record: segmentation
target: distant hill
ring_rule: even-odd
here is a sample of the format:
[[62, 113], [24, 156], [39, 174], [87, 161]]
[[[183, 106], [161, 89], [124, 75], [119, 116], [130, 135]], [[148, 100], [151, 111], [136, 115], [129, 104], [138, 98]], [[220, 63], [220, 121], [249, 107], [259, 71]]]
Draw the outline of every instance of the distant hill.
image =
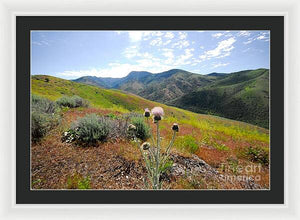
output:
[[197, 74], [179, 69], [174, 69], [156, 74], [144, 71], [134, 71], [129, 73], [126, 77], [120, 78], [105, 78], [88, 76], [79, 78], [73, 81], [91, 85], [95, 85], [103, 88], [118, 89], [138, 95], [146, 99], [178, 107], [200, 113], [213, 114], [258, 125], [263, 127], [268, 128], [269, 124], [269, 70], [265, 69], [249, 70], [231, 73], [213, 73], [205, 75]]
[[216, 75], [202, 75], [193, 73], [179, 69], [174, 69], [156, 74], [144, 71], [133, 71], [129, 73], [126, 77], [120, 78], [111, 78], [88, 76], [82, 77], [72, 81], [88, 84], [91, 85], [95, 85], [104, 88], [110, 88], [119, 89], [139, 95], [147, 99], [164, 103], [165, 102], [171, 99], [175, 99], [189, 92], [190, 92], [196, 88], [204, 86], [220, 78], [224, 74]]
[[229, 118], [254, 124], [267, 128], [269, 127], [269, 71], [266, 69], [257, 69], [259, 70], [248, 71], [244, 71], [230, 74], [225, 78], [214, 82], [204, 87], [195, 89], [194, 91], [186, 94], [177, 99], [168, 101], [169, 104], [196, 112], [201, 113], [207, 113]]
[[215, 73], [206, 74], [209, 76], [222, 77], [226, 76], [228, 74], [224, 73], [219, 73], [213, 72]]
[[88, 85], [92, 85], [104, 88], [112, 88], [114, 87], [116, 83], [118, 83], [121, 78], [109, 78], [111, 77], [104, 78], [93, 76], [84, 76], [77, 79], [73, 80], [74, 82], [83, 83]]

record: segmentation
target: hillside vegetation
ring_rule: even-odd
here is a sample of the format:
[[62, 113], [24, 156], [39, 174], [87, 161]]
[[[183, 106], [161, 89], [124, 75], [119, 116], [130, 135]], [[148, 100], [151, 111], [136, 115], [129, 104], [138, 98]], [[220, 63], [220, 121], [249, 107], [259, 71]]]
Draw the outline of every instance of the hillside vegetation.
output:
[[198, 89], [190, 93], [184, 95], [176, 100], [172, 100], [166, 103], [173, 105], [199, 113], [207, 113], [221, 116], [258, 125], [269, 129], [269, 71], [265, 69], [258, 69], [260, 70], [237, 72], [239, 73], [232, 74], [209, 85]]
[[[136, 95], [113, 89], [106, 89], [44, 75], [34, 75], [32, 79], [32, 94], [55, 101], [63, 97], [80, 97], [87, 101], [89, 105], [72, 108], [62, 106], [60, 111], [61, 123], [50, 131], [37, 143], [32, 142], [32, 187], [36, 189], [43, 188], [79, 188], [87, 185], [92, 188], [103, 189], [115, 188], [120, 189], [140, 189], [143, 185], [141, 177], [144, 171], [139, 152], [134, 144], [121, 136], [113, 139], [108, 139], [103, 143], [95, 143], [94, 147], [81, 148], [70, 143], [61, 141], [63, 134], [70, 130], [76, 121], [82, 122], [81, 118], [93, 114], [104, 119], [109, 118], [109, 123], [116, 126], [120, 126], [128, 115], [140, 115], [145, 108], [152, 108], [159, 105], [165, 110], [165, 116], [160, 124], [163, 145], [169, 142], [172, 136], [171, 125], [175, 122], [179, 123], [180, 129], [172, 151], [172, 159], [170, 167], [181, 164], [189, 164], [192, 160], [204, 165], [209, 172], [227, 175], [239, 175], [234, 169], [225, 169], [226, 166], [235, 167], [239, 165], [243, 166], [263, 163], [262, 170], [258, 173], [250, 173], [262, 175], [260, 179], [255, 182], [262, 188], [269, 188], [269, 130], [249, 124], [210, 115], [199, 114], [178, 108], [169, 106], [142, 98]], [[180, 168], [177, 174], [165, 181], [168, 187], [176, 189], [214, 189], [249, 188], [250, 186], [236, 180], [229, 182], [218, 181], [206, 173], [196, 176], [185, 172]], [[224, 87], [229, 86], [226, 81], [222, 81]], [[210, 81], [215, 81], [216, 77], [212, 75]], [[248, 175], [243, 169], [242, 174]], [[199, 158], [206, 162], [201, 162]]]
[[195, 112], [200, 113], [211, 114], [246, 122], [268, 128], [269, 124], [269, 70], [265, 69], [249, 70], [227, 74], [221, 73], [213, 73], [206, 75], [197, 74], [178, 69], [174, 69], [165, 72], [154, 74], [143, 71], [140, 72], [134, 71], [130, 73], [125, 77], [121, 78], [104, 78], [88, 76], [80, 78], [74, 81], [92, 85], [94, 85], [105, 88], [113, 88], [136, 94], [146, 99], [166, 104], [175, 106]]

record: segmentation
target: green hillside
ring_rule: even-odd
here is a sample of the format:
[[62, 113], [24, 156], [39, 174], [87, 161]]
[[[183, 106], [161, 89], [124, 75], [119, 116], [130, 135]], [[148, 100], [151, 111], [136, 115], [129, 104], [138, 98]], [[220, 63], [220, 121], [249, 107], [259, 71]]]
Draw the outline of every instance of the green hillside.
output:
[[167, 102], [169, 104], [196, 112], [201, 113], [207, 113], [246, 122], [268, 128], [269, 126], [269, 71], [266, 69], [259, 69], [257, 70], [240, 72], [231, 74], [225, 78], [217, 81], [204, 87], [197, 89], [190, 93], [184, 95], [178, 99]]
[[[210, 115], [199, 114], [178, 108], [147, 100], [138, 96], [117, 90], [106, 89], [43, 75], [36, 75], [31, 78], [31, 93], [54, 101], [63, 96], [70, 96], [77, 95], [89, 101], [91, 106], [86, 107], [70, 108], [66, 107], [59, 111], [60, 123], [45, 134], [39, 143], [32, 142], [31, 150], [32, 156], [32, 185], [34, 189], [62, 189], [71, 187], [77, 187], [78, 182], [89, 183], [93, 189], [122, 189], [126, 188], [142, 189], [143, 181], [140, 176], [143, 171], [143, 166], [141, 162], [141, 155], [134, 142], [127, 139], [115, 138], [99, 144], [94, 147], [81, 147], [62, 141], [62, 137], [74, 122], [90, 114], [95, 114], [109, 118], [117, 118], [114, 125], [118, 125], [127, 115], [142, 113], [144, 108], [152, 108], [158, 105], [164, 109], [165, 115], [160, 122], [160, 133], [162, 137], [161, 142], [163, 147], [167, 146], [173, 136], [171, 127], [174, 122], [178, 123], [180, 128], [171, 152], [174, 157], [186, 161], [193, 161], [195, 157], [203, 160], [211, 167], [223, 175], [250, 175], [244, 171], [238, 174], [235, 170], [225, 169], [240, 165], [244, 167], [253, 164], [262, 163], [262, 172], [256, 173], [262, 177], [257, 183], [262, 188], [269, 188], [269, 130], [250, 124]], [[228, 182], [218, 182], [207, 173], [202, 174], [205, 176], [195, 176], [188, 173], [184, 175], [189, 175], [190, 179], [183, 176], [175, 176], [168, 184], [171, 189], [242, 189], [250, 187], [238, 181]], [[124, 169], [125, 175], [121, 175], [119, 169]], [[154, 123], [150, 123], [154, 132]], [[122, 179], [123, 184], [119, 184]], [[75, 186], [72, 181], [76, 182]]]
[[[154, 80], [142, 87], [143, 89], [137, 92], [137, 94], [147, 99], [163, 103], [167, 103], [170, 100], [172, 100], [182, 96], [183, 95], [192, 92], [196, 88], [202, 87], [207, 85], [215, 81], [218, 77], [210, 76], [205, 76], [198, 74], [196, 74], [181, 70], [177, 70], [173, 75], [163, 79]], [[126, 87], [126, 91], [134, 92], [134, 90], [127, 88]], [[120, 88], [125, 90], [124, 85]], [[130, 88], [134, 88], [134, 84], [133, 86]]]
[[168, 116], [165, 120], [170, 121], [176, 121], [188, 124], [208, 131], [216, 130], [230, 134], [232, 131], [233, 135], [242, 136], [256, 136], [260, 139], [268, 141], [268, 131], [261, 128], [244, 123], [230, 120], [223, 118], [206, 115], [198, 114], [159, 103], [147, 100], [135, 95], [126, 93], [118, 90], [104, 89], [94, 86], [87, 85], [46, 75], [36, 75], [32, 77], [32, 83], [31, 87], [32, 93], [52, 100], [56, 100], [64, 95], [70, 96], [77, 95], [89, 101], [95, 108], [107, 109], [116, 112], [124, 113], [133, 111], [142, 112], [144, 108], [151, 108], [155, 106], [162, 106]]
[[266, 69], [248, 70], [226, 74], [224, 73], [213, 73], [205, 75], [197, 74], [178, 69], [173, 69], [165, 72], [155, 74], [143, 71], [134, 71], [129, 73], [126, 77], [120, 78], [105, 78], [88, 76], [80, 78], [74, 81], [92, 85], [94, 85], [105, 88], [113, 88], [118, 89], [138, 95], [146, 99], [182, 108], [198, 113], [212, 114], [232, 119], [246, 122], [263, 127], [268, 128], [269, 124], [269, 71]]

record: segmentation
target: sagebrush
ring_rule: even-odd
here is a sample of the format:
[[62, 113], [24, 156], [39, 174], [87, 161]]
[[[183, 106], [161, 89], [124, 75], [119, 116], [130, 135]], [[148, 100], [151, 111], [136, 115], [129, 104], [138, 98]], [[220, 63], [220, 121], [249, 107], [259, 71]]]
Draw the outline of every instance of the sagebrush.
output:
[[76, 95], [72, 96], [63, 96], [60, 98], [56, 100], [57, 105], [65, 107], [73, 108], [82, 107], [87, 107], [89, 106], [89, 102], [86, 100]]
[[32, 95], [31, 108], [31, 139], [33, 142], [37, 142], [41, 140], [46, 134], [47, 132], [59, 124], [60, 120], [59, 109], [57, 105], [53, 102], [45, 98], [36, 95]]

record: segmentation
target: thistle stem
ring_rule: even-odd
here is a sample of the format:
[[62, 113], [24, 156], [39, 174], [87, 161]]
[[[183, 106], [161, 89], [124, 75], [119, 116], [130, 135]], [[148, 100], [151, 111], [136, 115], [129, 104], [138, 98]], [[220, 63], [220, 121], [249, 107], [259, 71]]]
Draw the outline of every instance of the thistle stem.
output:
[[173, 135], [171, 140], [167, 148], [165, 157], [164, 158], [162, 163], [164, 163], [168, 157], [170, 152], [171, 147], [173, 146], [176, 134], [176, 131], [173, 131]]
[[156, 187], [159, 188], [158, 183], [159, 185], [160, 170], [159, 171], [160, 166], [159, 168], [160, 162], [160, 140], [159, 125], [159, 121], [156, 122], [157, 128], [157, 146], [156, 161]]
[[154, 136], [153, 138], [153, 136], [151, 127], [149, 121], [148, 116], [146, 120], [147, 120], [147, 123], [149, 127], [151, 135], [150, 135], [153, 146], [155, 146]]

